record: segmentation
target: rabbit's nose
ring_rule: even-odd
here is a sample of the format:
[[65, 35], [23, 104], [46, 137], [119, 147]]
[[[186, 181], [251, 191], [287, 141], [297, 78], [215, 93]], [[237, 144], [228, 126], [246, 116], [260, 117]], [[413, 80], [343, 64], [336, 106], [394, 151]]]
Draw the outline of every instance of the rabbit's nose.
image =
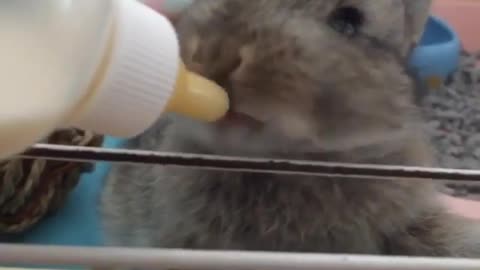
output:
[[256, 62], [255, 53], [255, 48], [250, 45], [245, 45], [238, 50], [238, 55], [229, 75], [228, 78], [231, 84], [242, 84], [242, 82], [248, 81], [249, 76], [252, 73], [251, 66], [252, 63]]

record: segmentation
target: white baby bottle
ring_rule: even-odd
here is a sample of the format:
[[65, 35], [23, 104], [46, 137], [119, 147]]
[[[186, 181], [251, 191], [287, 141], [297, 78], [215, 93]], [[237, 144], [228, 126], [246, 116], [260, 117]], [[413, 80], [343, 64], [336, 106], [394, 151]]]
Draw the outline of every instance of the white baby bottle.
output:
[[134, 136], [141, 133], [152, 125], [164, 111], [173, 111], [205, 121], [213, 121], [223, 116], [229, 108], [227, 94], [215, 84], [186, 70], [179, 57], [179, 47], [174, 29], [168, 20], [136, 0], [0, 0], [0, 114], [0, 159], [19, 152], [61, 127], [71, 126], [103, 134], [122, 137]]

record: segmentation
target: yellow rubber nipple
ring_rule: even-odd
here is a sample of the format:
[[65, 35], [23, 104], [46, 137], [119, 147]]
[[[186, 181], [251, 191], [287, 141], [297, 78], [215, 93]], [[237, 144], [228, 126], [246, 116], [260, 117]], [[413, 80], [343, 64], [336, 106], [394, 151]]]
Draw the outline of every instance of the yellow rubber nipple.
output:
[[187, 70], [181, 62], [176, 85], [176, 88], [167, 106], [166, 111], [178, 113], [187, 116], [200, 120], [211, 122], [216, 121], [223, 117], [227, 112], [229, 108], [229, 99], [227, 93], [219, 86], [215, 83]]

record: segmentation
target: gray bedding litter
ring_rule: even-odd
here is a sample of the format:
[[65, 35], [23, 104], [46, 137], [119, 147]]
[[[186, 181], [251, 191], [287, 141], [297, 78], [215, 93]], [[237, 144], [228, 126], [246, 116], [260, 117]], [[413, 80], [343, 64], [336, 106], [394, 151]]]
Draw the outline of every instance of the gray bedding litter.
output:
[[475, 67], [476, 55], [463, 55], [459, 71], [452, 76], [447, 84], [439, 89], [432, 89], [422, 102], [423, 111], [427, 120], [427, 127], [437, 151], [438, 164], [443, 167], [463, 169], [480, 169], [480, 68]]
[[[421, 103], [427, 122], [427, 129], [435, 146], [437, 162], [440, 167], [460, 169], [480, 169], [480, 65], [475, 65], [480, 59], [480, 53], [472, 54], [463, 53], [460, 68], [449, 80], [446, 84], [439, 89], [431, 90]], [[467, 186], [455, 185], [458, 188], [464, 188]]]

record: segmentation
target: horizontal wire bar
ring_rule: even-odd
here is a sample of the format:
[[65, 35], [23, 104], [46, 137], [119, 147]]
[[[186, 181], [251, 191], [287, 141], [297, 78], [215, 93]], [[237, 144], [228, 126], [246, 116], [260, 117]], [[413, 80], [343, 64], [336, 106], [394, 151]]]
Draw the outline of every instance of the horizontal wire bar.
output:
[[20, 265], [85, 266], [106, 269], [117, 267], [135, 267], [149, 269], [171, 269], [194, 270], [206, 269], [213, 270], [223, 270], [227, 269], [238, 270], [364, 270], [447, 270], [453, 269], [472, 270], [480, 270], [480, 260], [453, 258], [429, 258], [374, 256], [337, 255], [297, 253], [249, 252], [225, 251], [202, 251], [153, 249], [107, 248], [93, 248], [71, 247], [12, 245], [0, 244], [0, 264], [11, 264]]
[[147, 151], [85, 147], [38, 144], [25, 152], [21, 157], [28, 158], [42, 158], [54, 160], [63, 160], [83, 162], [105, 161], [117, 163], [147, 164], [168, 165], [199, 168], [203, 169], [264, 173], [325, 176], [371, 178], [403, 178], [460, 181], [471, 181], [480, 182], [480, 170], [467, 170], [436, 168], [372, 165], [349, 164], [305, 161], [285, 160], [241, 158], [207, 155], [171, 153]]

